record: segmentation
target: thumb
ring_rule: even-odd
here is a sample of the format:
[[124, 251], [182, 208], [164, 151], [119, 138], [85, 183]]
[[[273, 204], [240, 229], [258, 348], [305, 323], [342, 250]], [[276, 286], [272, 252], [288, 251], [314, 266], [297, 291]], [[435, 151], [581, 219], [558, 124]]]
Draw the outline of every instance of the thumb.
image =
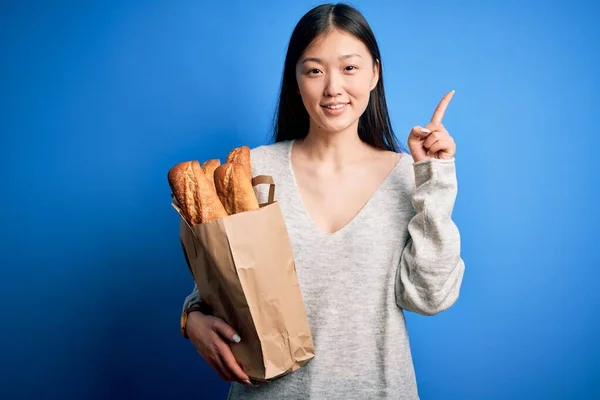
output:
[[420, 126], [416, 126], [412, 128], [412, 129], [409, 136], [413, 138], [414, 139], [424, 139], [428, 137], [432, 132], [431, 130], [424, 128]]
[[214, 320], [213, 330], [218, 333], [219, 333], [224, 337], [233, 342], [238, 343], [242, 340], [234, 329], [224, 321], [218, 318]]

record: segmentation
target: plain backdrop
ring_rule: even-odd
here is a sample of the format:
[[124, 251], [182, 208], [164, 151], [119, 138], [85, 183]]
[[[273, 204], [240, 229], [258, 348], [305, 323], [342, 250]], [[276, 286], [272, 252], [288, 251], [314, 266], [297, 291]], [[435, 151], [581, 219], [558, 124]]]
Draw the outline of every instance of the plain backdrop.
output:
[[[0, 5], [0, 234], [0, 347], [0, 399], [224, 399], [228, 388], [179, 334], [181, 303], [193, 287], [178, 240], [178, 216], [172, 208], [166, 173], [175, 163], [189, 159], [223, 158], [233, 146], [267, 144], [288, 40], [297, 20], [317, 3], [310, 1], [213, 2], [188, 1], [12, 2]], [[364, 1], [353, 2], [369, 20], [381, 46], [385, 82], [394, 130], [404, 146], [411, 126], [425, 123], [446, 91], [457, 90], [443, 121], [457, 144], [456, 162], [459, 190], [453, 217], [460, 230], [466, 271], [460, 298], [452, 309], [431, 318], [406, 313], [417, 375], [422, 400], [600, 399], [599, 292], [598, 138], [600, 49], [599, 7], [593, 1]]]

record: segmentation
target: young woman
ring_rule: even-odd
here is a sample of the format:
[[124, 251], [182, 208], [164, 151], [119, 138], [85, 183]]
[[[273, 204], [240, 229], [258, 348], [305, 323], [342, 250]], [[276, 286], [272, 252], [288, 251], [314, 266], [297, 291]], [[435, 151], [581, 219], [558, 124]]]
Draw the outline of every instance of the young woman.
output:
[[[224, 321], [200, 311], [197, 288], [183, 302], [187, 323], [183, 328], [198, 351], [223, 379], [232, 382], [228, 399], [419, 399], [403, 309], [424, 315], [434, 315], [449, 308], [457, 300], [465, 266], [460, 254], [460, 234], [451, 217], [457, 191], [455, 168], [455, 143], [441, 122], [453, 91], [444, 96], [429, 123], [413, 128], [408, 138], [410, 154], [396, 143], [388, 115], [384, 91], [381, 56], [374, 36], [367, 22], [357, 10], [346, 5], [326, 4], [312, 9], [297, 24], [288, 47], [275, 126], [274, 143], [251, 149], [253, 175], [272, 175], [277, 183], [276, 197], [282, 209], [293, 247], [298, 277], [315, 346], [316, 356], [300, 370], [260, 386], [252, 385], [232, 354], [228, 342], [243, 340]], [[258, 200], [265, 201], [264, 189], [257, 187]]]

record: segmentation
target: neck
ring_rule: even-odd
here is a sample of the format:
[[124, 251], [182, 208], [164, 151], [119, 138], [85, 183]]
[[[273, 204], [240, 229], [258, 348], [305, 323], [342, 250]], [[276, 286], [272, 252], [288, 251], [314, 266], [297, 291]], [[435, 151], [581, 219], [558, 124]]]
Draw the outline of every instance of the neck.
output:
[[335, 132], [326, 132], [317, 128], [311, 127], [307, 136], [300, 144], [301, 150], [305, 157], [312, 162], [319, 162], [331, 164], [335, 167], [342, 167], [364, 158], [370, 147], [359, 139], [358, 132], [358, 121], [343, 131]]

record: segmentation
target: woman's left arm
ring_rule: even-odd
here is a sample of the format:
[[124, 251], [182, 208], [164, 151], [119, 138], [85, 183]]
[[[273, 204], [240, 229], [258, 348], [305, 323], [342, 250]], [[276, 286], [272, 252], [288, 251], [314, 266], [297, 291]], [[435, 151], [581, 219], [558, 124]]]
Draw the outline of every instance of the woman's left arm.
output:
[[396, 278], [396, 300], [399, 307], [424, 315], [434, 315], [447, 309], [455, 303], [458, 298], [466, 263], [461, 259], [460, 232], [451, 217], [457, 193], [457, 184], [454, 160], [428, 159], [419, 162], [415, 162], [413, 166], [415, 174], [415, 189], [412, 200], [416, 213], [410, 221], [408, 227], [409, 237], [402, 254]]
[[423, 127], [415, 126], [409, 135], [408, 142], [414, 162], [415, 190], [412, 197], [412, 203], [416, 212], [408, 226], [409, 238], [402, 254], [397, 274], [395, 291], [397, 303], [399, 307], [424, 315], [434, 315], [451, 307], [457, 300], [462, 282], [465, 266], [460, 254], [460, 235], [457, 227], [452, 220], [452, 213], [457, 194], [457, 185], [455, 157], [456, 147], [455, 142], [442, 123], [443, 116], [455, 92], [451, 91], [444, 96], [434, 112], [430, 123]]

